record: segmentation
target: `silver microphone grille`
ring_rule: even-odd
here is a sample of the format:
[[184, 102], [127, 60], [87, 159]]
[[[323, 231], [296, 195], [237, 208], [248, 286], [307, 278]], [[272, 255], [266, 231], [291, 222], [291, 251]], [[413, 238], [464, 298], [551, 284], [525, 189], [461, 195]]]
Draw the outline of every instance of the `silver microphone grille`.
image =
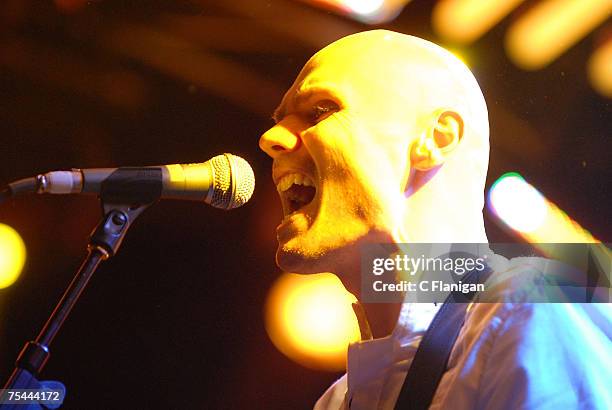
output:
[[213, 172], [213, 195], [211, 205], [215, 207], [227, 210], [236, 208], [245, 204], [250, 198], [254, 190], [255, 182], [254, 174], [250, 165], [243, 158], [227, 153], [216, 156], [210, 160]]

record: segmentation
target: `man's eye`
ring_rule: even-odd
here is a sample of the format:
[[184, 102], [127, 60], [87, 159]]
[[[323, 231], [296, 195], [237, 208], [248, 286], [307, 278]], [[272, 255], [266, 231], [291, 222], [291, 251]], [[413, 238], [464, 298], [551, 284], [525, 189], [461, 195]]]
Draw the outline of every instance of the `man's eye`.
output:
[[312, 121], [316, 123], [321, 121], [326, 118], [330, 115], [339, 110], [339, 106], [334, 102], [330, 100], [323, 100], [314, 105], [312, 111]]

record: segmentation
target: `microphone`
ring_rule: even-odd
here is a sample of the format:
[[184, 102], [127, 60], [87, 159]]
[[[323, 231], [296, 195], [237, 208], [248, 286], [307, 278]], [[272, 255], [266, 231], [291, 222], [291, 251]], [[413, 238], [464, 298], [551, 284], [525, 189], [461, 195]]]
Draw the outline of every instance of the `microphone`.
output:
[[203, 163], [162, 165], [156, 166], [108, 168], [74, 169], [67, 171], [54, 171], [17, 181], [7, 185], [11, 195], [31, 192], [57, 194], [98, 194], [107, 201], [119, 203], [138, 204], [150, 203], [158, 199], [182, 199], [203, 201], [217, 208], [228, 210], [242, 206], [249, 200], [254, 190], [255, 182], [253, 171], [250, 165], [242, 158], [225, 152]]

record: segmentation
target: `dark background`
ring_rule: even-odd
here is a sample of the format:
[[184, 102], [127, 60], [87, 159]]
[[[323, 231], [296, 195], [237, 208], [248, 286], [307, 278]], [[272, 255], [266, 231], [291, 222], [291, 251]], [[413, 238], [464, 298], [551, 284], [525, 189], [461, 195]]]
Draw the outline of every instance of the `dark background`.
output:
[[[118, 255], [99, 269], [56, 341], [42, 378], [62, 380], [69, 389], [64, 408], [237, 408], [308, 409], [338, 374], [310, 370], [293, 363], [274, 348], [264, 331], [262, 310], [267, 291], [279, 272], [273, 261], [276, 244], [274, 229], [282, 216], [270, 175], [270, 160], [256, 147], [259, 136], [273, 123], [268, 117], [305, 61], [325, 43], [369, 27], [295, 1], [139, 1], [5, 0], [0, 5], [0, 184], [49, 170], [204, 161], [224, 151], [241, 155], [252, 164], [258, 181], [254, 197], [245, 207], [226, 213], [198, 203], [163, 201], [146, 211], [131, 229]], [[611, 102], [595, 93], [587, 82], [585, 63], [596, 44], [611, 33], [609, 21], [544, 70], [528, 73], [515, 68], [506, 57], [501, 43], [511, 16], [470, 47], [458, 48], [474, 71], [489, 103], [492, 145], [489, 185], [506, 171], [517, 171], [598, 238], [609, 241]], [[0, 222], [13, 226], [23, 236], [29, 255], [19, 282], [0, 292], [0, 380], [7, 380], [22, 344], [36, 335], [73, 275], [85, 253], [88, 235], [101, 216], [97, 198], [36, 196], [17, 199], [0, 207]], [[394, 22], [381, 26], [439, 42], [430, 25], [432, 2], [414, 0]], [[486, 214], [490, 241], [515, 241]], [[528, 1], [514, 15], [518, 15], [533, 2]]]

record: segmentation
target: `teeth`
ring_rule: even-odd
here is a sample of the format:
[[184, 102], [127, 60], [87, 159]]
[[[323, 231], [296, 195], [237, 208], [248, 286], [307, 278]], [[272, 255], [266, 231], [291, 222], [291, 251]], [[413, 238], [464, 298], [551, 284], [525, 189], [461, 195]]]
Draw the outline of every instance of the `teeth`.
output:
[[310, 186], [314, 187], [314, 181], [306, 175], [302, 174], [295, 173], [291, 173], [284, 176], [278, 181], [277, 188], [278, 192], [284, 192], [288, 190], [293, 184], [299, 185]]
[[279, 192], [283, 192], [289, 189], [293, 183], [293, 179], [291, 175], [287, 175], [280, 179], [277, 185], [277, 189]]

